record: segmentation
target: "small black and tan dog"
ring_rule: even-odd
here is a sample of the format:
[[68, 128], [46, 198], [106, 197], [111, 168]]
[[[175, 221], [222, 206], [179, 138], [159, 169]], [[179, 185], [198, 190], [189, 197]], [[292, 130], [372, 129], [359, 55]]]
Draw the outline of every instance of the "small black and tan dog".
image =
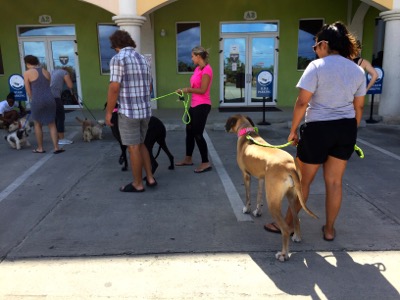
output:
[[[174, 157], [169, 150], [166, 143], [166, 130], [165, 126], [160, 119], [153, 116], [150, 119], [144, 143], [148, 150], [150, 157], [152, 168], [152, 173], [154, 174], [158, 166], [158, 164], [156, 160], [160, 153], [161, 149], [164, 150], [170, 161], [170, 165], [167, 169], [174, 170]], [[127, 152], [127, 146], [123, 145], [121, 141], [118, 124], [118, 113], [116, 109], [112, 114], [111, 122], [115, 125], [111, 127], [113, 135], [119, 143], [121, 150], [121, 154], [119, 158], [119, 164], [123, 165], [122, 171], [126, 171], [128, 169]], [[153, 148], [156, 142], [159, 146], [159, 147], [155, 156], [153, 154]]]

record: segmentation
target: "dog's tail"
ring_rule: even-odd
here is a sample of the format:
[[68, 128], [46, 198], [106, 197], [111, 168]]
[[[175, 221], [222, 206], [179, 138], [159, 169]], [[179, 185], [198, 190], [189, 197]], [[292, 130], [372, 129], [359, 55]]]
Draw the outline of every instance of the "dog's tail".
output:
[[74, 118], [80, 123], [83, 123], [84, 121], [78, 117]]
[[301, 183], [301, 175], [297, 164], [295, 159], [295, 161], [296, 169], [292, 169], [290, 173], [294, 183], [294, 187], [298, 197], [300, 203], [302, 207], [308, 214], [314, 218], [318, 219], [318, 216], [313, 213], [305, 204], [302, 192]]
[[161, 146], [160, 144], [156, 154], [154, 158], [155, 158], [156, 160], [159, 155], [161, 150]]

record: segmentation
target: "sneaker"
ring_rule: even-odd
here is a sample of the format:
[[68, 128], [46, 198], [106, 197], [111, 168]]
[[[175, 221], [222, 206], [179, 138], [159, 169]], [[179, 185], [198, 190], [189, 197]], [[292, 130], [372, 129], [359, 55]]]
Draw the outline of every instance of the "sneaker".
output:
[[58, 141], [59, 146], [60, 145], [64, 145], [71, 144], [73, 143], [73, 141], [66, 139], [62, 139]]

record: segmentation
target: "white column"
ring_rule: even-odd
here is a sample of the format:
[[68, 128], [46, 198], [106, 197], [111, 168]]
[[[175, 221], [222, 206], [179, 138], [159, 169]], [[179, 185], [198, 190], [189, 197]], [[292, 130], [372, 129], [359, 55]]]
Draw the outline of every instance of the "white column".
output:
[[136, 0], [119, 0], [119, 15], [113, 17], [112, 20], [123, 30], [127, 31], [135, 42], [137, 46], [136, 49], [139, 53], [141, 49], [141, 27], [146, 20], [146, 18], [142, 16], [138, 16], [136, 6]]
[[383, 121], [386, 123], [400, 123], [400, 43], [400, 8], [382, 13], [380, 15], [386, 23], [385, 32], [383, 66], [384, 73], [382, 94], [381, 97], [378, 114], [383, 117]]

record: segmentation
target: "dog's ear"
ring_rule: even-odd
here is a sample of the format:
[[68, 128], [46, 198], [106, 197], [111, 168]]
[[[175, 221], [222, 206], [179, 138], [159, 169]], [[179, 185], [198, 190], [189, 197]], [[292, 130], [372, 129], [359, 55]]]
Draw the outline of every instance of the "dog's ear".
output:
[[236, 125], [238, 118], [236, 116], [231, 116], [233, 117], [229, 117], [227, 120], [225, 127], [226, 132], [230, 132], [232, 128]]
[[248, 116], [246, 116], [246, 118], [250, 123], [254, 128], [255, 126], [255, 125], [251, 118]]

